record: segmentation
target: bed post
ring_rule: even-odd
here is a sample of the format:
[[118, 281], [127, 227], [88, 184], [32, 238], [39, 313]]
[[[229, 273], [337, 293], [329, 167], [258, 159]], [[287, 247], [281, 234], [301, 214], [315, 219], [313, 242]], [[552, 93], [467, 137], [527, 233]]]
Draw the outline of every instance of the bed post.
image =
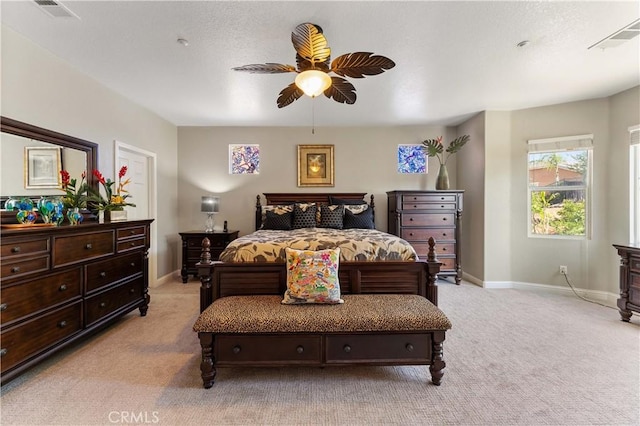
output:
[[430, 237], [428, 241], [429, 248], [427, 258], [428, 269], [427, 286], [426, 293], [427, 291], [427, 297], [433, 304], [437, 306], [438, 290], [436, 285], [437, 275], [440, 271], [441, 263], [437, 259], [434, 247], [435, 245], [435, 241], [433, 237]]
[[262, 212], [260, 195], [256, 195], [256, 202], [255, 223], [255, 230], [261, 229], [260, 228], [262, 224]]
[[205, 237], [202, 242], [202, 249], [200, 262], [197, 263], [198, 273], [201, 282], [200, 295], [200, 313], [213, 302], [212, 291], [212, 269], [213, 263], [211, 260], [210, 248], [211, 244], [209, 239]]

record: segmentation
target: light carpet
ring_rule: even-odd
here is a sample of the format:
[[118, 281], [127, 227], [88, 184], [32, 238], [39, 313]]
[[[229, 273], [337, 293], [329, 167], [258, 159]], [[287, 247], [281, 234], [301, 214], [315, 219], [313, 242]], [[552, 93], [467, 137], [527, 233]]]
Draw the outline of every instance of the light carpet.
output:
[[191, 329], [198, 313], [199, 282], [191, 280], [186, 285], [177, 280], [149, 290], [153, 298], [146, 318], [134, 311], [103, 332], [56, 355], [2, 387], [0, 423], [4, 425], [100, 425], [123, 424], [196, 425], [295, 425], [299, 424], [392, 425], [640, 425], [640, 317], [633, 315], [631, 323], [620, 322], [617, 311], [569, 296], [515, 289], [483, 289], [464, 282], [460, 287], [445, 282], [440, 285], [439, 305], [453, 323], [444, 343], [445, 373], [441, 387], [432, 386], [427, 366], [387, 367], [265, 368], [220, 368], [213, 388], [203, 390], [199, 372], [200, 348], [196, 334]]

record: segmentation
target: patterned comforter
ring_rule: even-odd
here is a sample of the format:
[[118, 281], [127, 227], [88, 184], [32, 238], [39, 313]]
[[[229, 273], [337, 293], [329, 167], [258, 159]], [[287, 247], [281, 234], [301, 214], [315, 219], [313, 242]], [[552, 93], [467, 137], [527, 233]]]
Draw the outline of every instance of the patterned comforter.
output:
[[259, 230], [233, 240], [221, 254], [219, 260], [226, 262], [286, 262], [285, 247], [303, 250], [319, 250], [340, 247], [340, 261], [416, 261], [417, 255], [412, 246], [406, 241], [396, 236], [373, 229], [348, 229], [342, 230], [326, 228], [304, 228], [287, 231], [275, 230]]

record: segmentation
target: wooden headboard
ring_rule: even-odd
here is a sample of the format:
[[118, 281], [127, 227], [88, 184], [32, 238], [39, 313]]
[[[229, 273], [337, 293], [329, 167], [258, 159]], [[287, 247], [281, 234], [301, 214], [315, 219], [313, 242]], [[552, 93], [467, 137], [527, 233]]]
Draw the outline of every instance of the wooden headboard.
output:
[[[264, 193], [266, 201], [265, 205], [282, 205], [298, 203], [306, 203], [329, 204], [329, 196], [342, 199], [357, 200], [362, 200], [366, 202], [365, 197], [367, 193]], [[262, 209], [261, 196], [258, 194], [256, 203], [255, 224], [255, 230], [260, 229], [262, 220]], [[370, 195], [369, 207], [373, 210], [374, 224], [375, 222], [375, 213], [374, 196]]]

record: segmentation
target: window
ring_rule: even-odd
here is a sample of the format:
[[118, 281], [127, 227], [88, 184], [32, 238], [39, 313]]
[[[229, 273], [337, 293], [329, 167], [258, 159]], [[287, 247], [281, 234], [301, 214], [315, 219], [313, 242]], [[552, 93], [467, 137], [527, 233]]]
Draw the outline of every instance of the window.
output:
[[630, 242], [640, 244], [640, 125], [629, 128], [630, 140], [630, 225]]
[[549, 139], [529, 140], [528, 165], [529, 237], [562, 237], [585, 238], [589, 237], [589, 202], [592, 156], [593, 135], [582, 135]]

